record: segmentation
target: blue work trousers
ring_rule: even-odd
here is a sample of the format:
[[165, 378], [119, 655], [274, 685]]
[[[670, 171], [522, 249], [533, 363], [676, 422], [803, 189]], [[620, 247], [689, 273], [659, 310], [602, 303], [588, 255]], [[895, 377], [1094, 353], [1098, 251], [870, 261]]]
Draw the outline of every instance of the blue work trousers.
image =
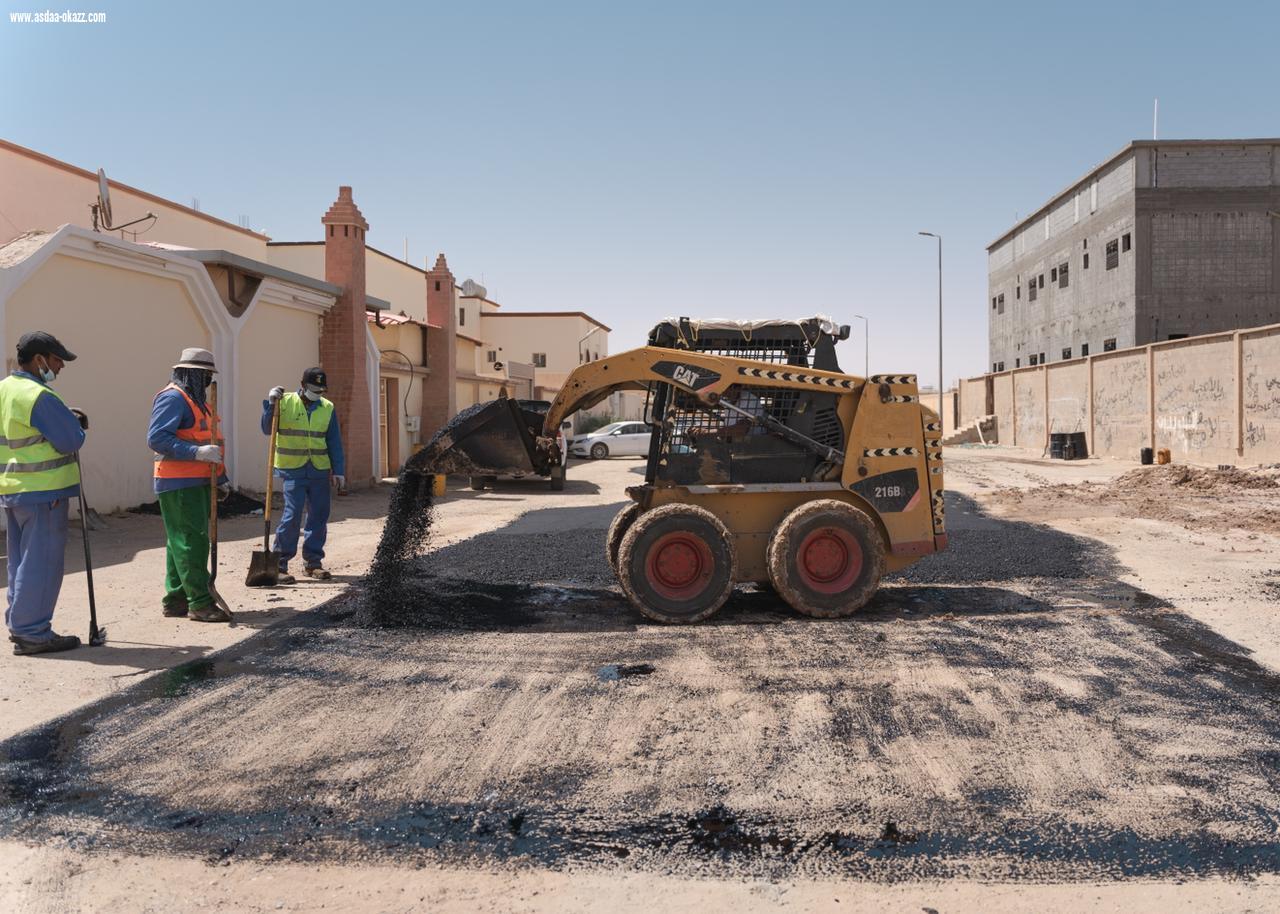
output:
[[[323, 557], [331, 505], [330, 480], [325, 478], [287, 478], [282, 480], [284, 506], [280, 522], [277, 528], [274, 549], [279, 555], [279, 567], [282, 572], [287, 570], [288, 561], [297, 555], [300, 529], [303, 534], [302, 553], [305, 567], [321, 566]], [[306, 516], [303, 527], [304, 507]]]
[[52, 635], [51, 621], [60, 591], [64, 572], [64, 552], [68, 534], [68, 499], [60, 498], [53, 501], [4, 508], [7, 518], [7, 540], [8, 600], [5, 621], [11, 635], [31, 640], [48, 640]]

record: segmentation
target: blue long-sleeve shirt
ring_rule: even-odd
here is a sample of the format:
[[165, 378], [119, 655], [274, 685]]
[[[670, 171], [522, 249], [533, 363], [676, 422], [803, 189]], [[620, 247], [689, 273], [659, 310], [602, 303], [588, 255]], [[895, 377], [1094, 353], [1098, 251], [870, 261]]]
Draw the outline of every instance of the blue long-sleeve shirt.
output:
[[[177, 437], [177, 430], [193, 428], [196, 420], [182, 393], [173, 389], [165, 389], [157, 395], [154, 402], [147, 438], [148, 446], [155, 452], [172, 458], [191, 461], [195, 460], [198, 446]], [[201, 478], [155, 478], [154, 489], [158, 493], [208, 484], [208, 476]], [[219, 480], [220, 484], [227, 481], [224, 473]], [[220, 427], [219, 436], [224, 438]]]
[[[327, 479], [331, 473], [336, 476], [345, 476], [345, 456], [340, 435], [338, 418], [335, 410], [331, 418], [325, 436], [327, 450], [332, 469], [319, 469], [310, 459], [303, 467], [287, 469], [276, 468], [274, 472], [278, 478], [291, 479], [303, 478], [314, 479]], [[271, 435], [273, 408], [269, 400], [264, 400], [261, 427], [264, 434]], [[320, 405], [320, 401], [310, 401], [298, 391], [309, 415]]]
[[[81, 428], [78, 419], [60, 399], [51, 393], [40, 393], [32, 409], [30, 424], [61, 454], [73, 454], [80, 450], [85, 440], [85, 433]], [[0, 496], [0, 506], [9, 507], [50, 502], [63, 498], [76, 497], [79, 493], [79, 485], [53, 491], [29, 492]], [[13, 375], [34, 381], [44, 387], [49, 388], [39, 377], [24, 371], [14, 371]]]

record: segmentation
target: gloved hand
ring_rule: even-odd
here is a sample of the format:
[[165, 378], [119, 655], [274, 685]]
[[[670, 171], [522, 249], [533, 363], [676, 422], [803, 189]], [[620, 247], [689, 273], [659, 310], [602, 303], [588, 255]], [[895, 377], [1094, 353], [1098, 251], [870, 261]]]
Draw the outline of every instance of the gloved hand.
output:
[[217, 445], [204, 445], [198, 447], [196, 453], [196, 460], [214, 464], [221, 463], [223, 458], [222, 448]]
[[268, 401], [273, 404], [277, 402], [283, 397], [284, 389], [282, 386], [275, 386], [268, 392]]
[[336, 474], [331, 477], [333, 485], [339, 490], [345, 490], [346, 486], [346, 481], [345, 476]]
[[89, 427], [89, 422], [87, 414], [82, 410], [73, 407], [69, 409], [77, 419], [82, 429], [87, 431]]
[[225, 502], [229, 499], [232, 490], [229, 482], [225, 482], [218, 485], [218, 498], [219, 502]]

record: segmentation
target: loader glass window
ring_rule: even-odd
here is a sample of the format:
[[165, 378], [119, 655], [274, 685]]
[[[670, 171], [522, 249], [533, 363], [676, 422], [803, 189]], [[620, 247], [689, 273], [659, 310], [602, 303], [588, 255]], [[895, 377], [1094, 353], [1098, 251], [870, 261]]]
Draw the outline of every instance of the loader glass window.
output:
[[532, 363], [535, 368], [547, 368], [547, 358], [545, 353], [532, 353]]

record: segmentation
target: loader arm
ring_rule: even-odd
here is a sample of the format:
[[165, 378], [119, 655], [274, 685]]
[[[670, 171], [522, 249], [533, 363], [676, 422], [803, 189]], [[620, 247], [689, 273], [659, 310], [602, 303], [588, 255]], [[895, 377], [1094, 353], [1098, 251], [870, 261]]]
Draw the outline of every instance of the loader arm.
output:
[[615, 391], [648, 389], [651, 384], [671, 384], [694, 395], [708, 406], [715, 406], [728, 388], [736, 384], [758, 385], [767, 383], [770, 387], [811, 390], [816, 386], [839, 392], [858, 392], [865, 384], [865, 379], [799, 366], [774, 365], [751, 360], [658, 347], [641, 347], [578, 366], [568, 377], [546, 414], [543, 437], [553, 439], [562, 421], [576, 412], [599, 403]]

